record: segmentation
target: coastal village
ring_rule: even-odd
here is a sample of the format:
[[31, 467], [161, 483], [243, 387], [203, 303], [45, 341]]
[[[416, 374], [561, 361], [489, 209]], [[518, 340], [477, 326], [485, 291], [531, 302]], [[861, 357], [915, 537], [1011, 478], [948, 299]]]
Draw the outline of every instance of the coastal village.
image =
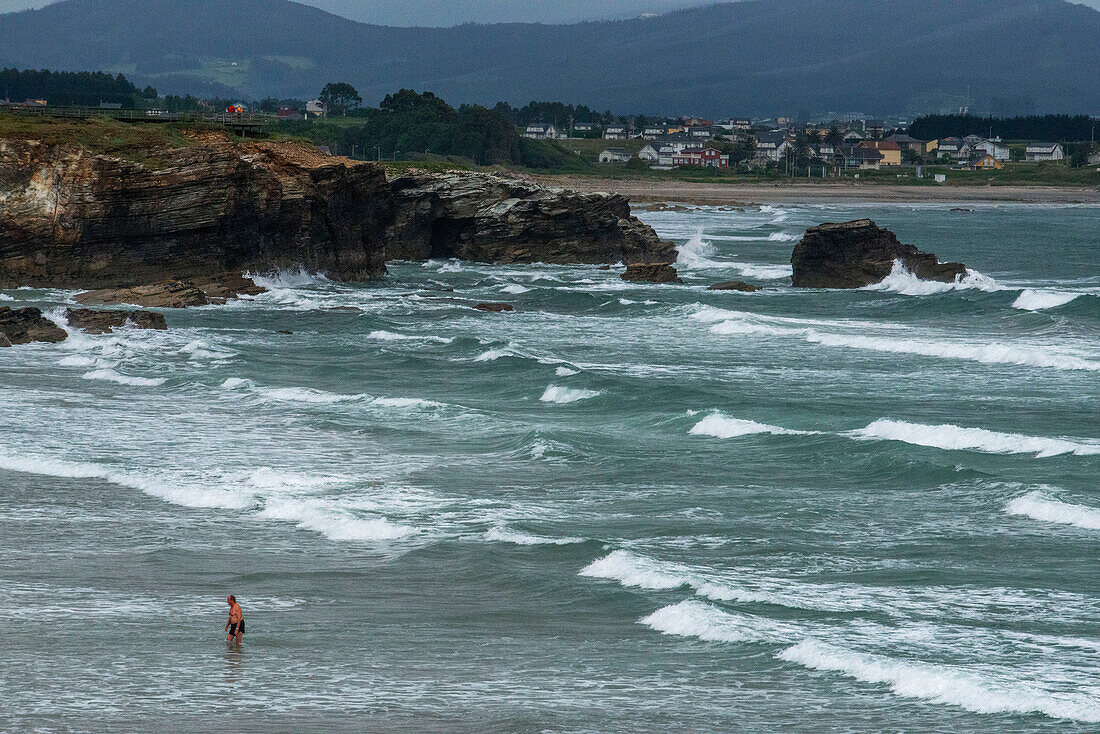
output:
[[[608, 144], [597, 156], [600, 164], [625, 164], [636, 160], [654, 170], [671, 170], [684, 167], [729, 168], [739, 164], [749, 167], [781, 167], [792, 173], [797, 166], [811, 176], [835, 172], [910, 167], [918, 169], [923, 164], [945, 165], [957, 170], [1001, 170], [1008, 161], [1037, 162], [1065, 160], [1067, 154], [1061, 143], [1044, 141], [1007, 142], [998, 137], [988, 138], [975, 134], [922, 141], [909, 135], [905, 124], [888, 127], [882, 120], [863, 117], [800, 125], [787, 118], [765, 119], [736, 118], [714, 121], [686, 117], [675, 122], [635, 127], [621, 124], [576, 123], [569, 129], [560, 129], [551, 123], [529, 123], [521, 133], [527, 138], [564, 141], [598, 137]], [[1100, 150], [1090, 154], [1088, 165], [1100, 165]]]

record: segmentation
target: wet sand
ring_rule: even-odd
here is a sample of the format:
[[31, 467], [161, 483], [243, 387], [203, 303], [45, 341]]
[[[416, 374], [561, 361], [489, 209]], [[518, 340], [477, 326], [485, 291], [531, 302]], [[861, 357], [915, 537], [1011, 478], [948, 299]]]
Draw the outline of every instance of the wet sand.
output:
[[1070, 203], [1100, 204], [1100, 189], [1034, 186], [965, 187], [961, 186], [904, 186], [850, 182], [805, 184], [795, 183], [766, 184], [704, 183], [677, 181], [656, 181], [564, 176], [531, 176], [533, 180], [543, 185], [564, 187], [584, 192], [612, 192], [625, 195], [634, 203], [670, 202], [704, 205], [736, 205], [758, 203], [802, 203], [826, 201], [919, 203], [924, 202], [969, 202]]

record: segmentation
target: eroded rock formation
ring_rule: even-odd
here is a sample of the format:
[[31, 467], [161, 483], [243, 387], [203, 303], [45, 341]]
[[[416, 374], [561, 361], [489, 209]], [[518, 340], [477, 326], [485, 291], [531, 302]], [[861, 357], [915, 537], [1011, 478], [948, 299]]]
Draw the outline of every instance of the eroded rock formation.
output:
[[[630, 215], [627, 200], [618, 195], [580, 194], [490, 174], [410, 172], [388, 182], [382, 167], [326, 156], [307, 146], [286, 142], [232, 142], [218, 134], [197, 134], [191, 147], [149, 150], [147, 159], [135, 160], [95, 154], [75, 144], [53, 144], [31, 139], [0, 139], [0, 288], [25, 285], [105, 290], [181, 281], [202, 292], [209, 303], [251, 291], [241, 284], [215, 285], [244, 273], [303, 268], [339, 280], [368, 280], [384, 275], [386, 260], [449, 257], [500, 263], [534, 262], [567, 263], [671, 262], [676, 257], [672, 244], [660, 242], [653, 230]], [[98, 292], [88, 302], [156, 304], [153, 295], [144, 300]], [[193, 291], [184, 305], [203, 301]]]
[[36, 342], [58, 343], [65, 340], [68, 334], [53, 322], [43, 316], [40, 309], [32, 307], [15, 309], [5, 306], [0, 308], [0, 341], [0, 347], [25, 344]]
[[828, 288], [857, 288], [880, 282], [892, 272], [895, 261], [900, 261], [905, 268], [919, 279], [951, 282], [967, 274], [966, 267], [960, 263], [940, 263], [934, 254], [920, 252], [916, 247], [900, 243], [892, 231], [880, 228], [869, 218], [842, 223], [827, 223], [810, 228], [794, 249], [791, 260], [793, 271], [792, 282], [795, 287]]
[[69, 326], [93, 334], [111, 333], [115, 328], [122, 328], [128, 325], [143, 329], [166, 330], [167, 326], [165, 318], [162, 314], [141, 310], [130, 311], [118, 310], [102, 310], [80, 309], [67, 308], [66, 313], [66, 320]]
[[672, 265], [665, 263], [646, 263], [629, 264], [624, 272], [620, 276], [622, 280], [634, 282], [673, 283], [678, 284], [684, 282], [679, 278], [677, 270]]
[[708, 290], [725, 291], [756, 292], [762, 289], [759, 287], [740, 280], [734, 281], [725, 281], [714, 284], [708, 287]]
[[617, 194], [583, 194], [563, 189], [538, 186], [522, 180], [498, 175], [462, 172], [412, 172], [392, 180], [395, 217], [387, 247], [387, 259], [419, 260], [429, 258], [452, 258], [497, 263], [560, 263], [674, 262], [676, 255], [673, 244], [660, 242], [653, 229], [631, 215], [628, 200]]

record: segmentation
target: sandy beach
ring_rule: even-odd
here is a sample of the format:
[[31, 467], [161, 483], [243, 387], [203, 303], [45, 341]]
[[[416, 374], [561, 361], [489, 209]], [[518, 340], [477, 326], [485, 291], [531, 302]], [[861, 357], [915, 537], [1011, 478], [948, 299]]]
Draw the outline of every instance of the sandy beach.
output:
[[657, 181], [559, 176], [533, 176], [533, 180], [548, 186], [561, 186], [583, 192], [611, 192], [623, 194], [636, 203], [671, 202], [705, 205], [735, 205], [759, 203], [793, 203], [829, 201], [861, 202], [957, 202], [961, 203], [1000, 202], [1067, 204], [1073, 203], [1100, 204], [1100, 189], [1033, 186], [974, 187], [952, 186], [898, 186], [849, 182], [804, 184], [794, 183], [770, 184], [706, 183], [675, 181]]

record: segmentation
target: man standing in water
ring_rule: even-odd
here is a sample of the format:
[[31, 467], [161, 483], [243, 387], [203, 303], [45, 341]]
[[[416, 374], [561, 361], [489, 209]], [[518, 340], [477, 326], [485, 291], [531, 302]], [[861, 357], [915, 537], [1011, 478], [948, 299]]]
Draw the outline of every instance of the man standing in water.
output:
[[243, 612], [234, 595], [229, 595], [226, 602], [230, 605], [229, 618], [226, 627], [227, 637], [226, 642], [236, 642], [238, 645], [242, 640], [245, 629], [245, 624], [243, 618]]

